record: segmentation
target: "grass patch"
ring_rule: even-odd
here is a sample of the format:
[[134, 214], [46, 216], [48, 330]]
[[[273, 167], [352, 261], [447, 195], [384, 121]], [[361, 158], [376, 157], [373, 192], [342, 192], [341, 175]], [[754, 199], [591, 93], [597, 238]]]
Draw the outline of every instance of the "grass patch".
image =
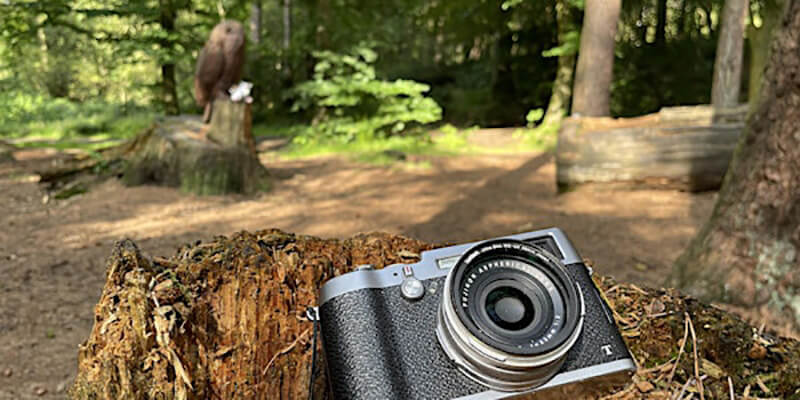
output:
[[544, 151], [550, 151], [554, 150], [557, 142], [557, 134], [560, 127], [560, 123], [551, 123], [549, 124], [542, 124], [535, 127], [522, 128], [515, 131], [513, 135], [528, 147]]
[[117, 104], [95, 101], [77, 103], [62, 99], [56, 99], [45, 96], [21, 93], [0, 94], [0, 109], [6, 108], [0, 118], [0, 138], [10, 139], [18, 147], [46, 147], [62, 149], [81, 149], [92, 150], [109, 145], [100, 142], [112, 140], [124, 140], [135, 136], [152, 123], [156, 114], [148, 109], [132, 106], [127, 107]]
[[[405, 162], [405, 155], [451, 156], [477, 154], [504, 154], [537, 151], [550, 151], [555, 143], [555, 130], [529, 129], [521, 129], [513, 135], [518, 141], [510, 146], [482, 146], [470, 142], [469, 136], [480, 134], [478, 126], [462, 130], [446, 123], [434, 131], [425, 131], [412, 135], [381, 137], [358, 137], [350, 141], [336, 140], [310, 140], [293, 141], [285, 148], [279, 151], [279, 156], [287, 158], [302, 158], [337, 154], [344, 155], [357, 161], [373, 164], [386, 165], [402, 162], [421, 168], [426, 168], [425, 163], [413, 163]], [[307, 125], [286, 123], [288, 124], [260, 124], [253, 127], [254, 136], [293, 138], [298, 137], [308, 138], [314, 128]]]

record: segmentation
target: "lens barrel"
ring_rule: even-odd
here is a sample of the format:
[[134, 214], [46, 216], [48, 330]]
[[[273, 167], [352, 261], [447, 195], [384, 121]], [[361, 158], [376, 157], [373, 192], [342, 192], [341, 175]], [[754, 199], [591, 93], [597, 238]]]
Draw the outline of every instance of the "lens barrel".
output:
[[445, 352], [468, 377], [495, 390], [518, 391], [535, 388], [550, 379], [561, 367], [569, 350], [581, 334], [584, 310], [581, 291], [569, 276], [560, 260], [541, 248], [513, 239], [500, 239], [481, 243], [465, 252], [447, 276], [437, 321], [437, 337]]

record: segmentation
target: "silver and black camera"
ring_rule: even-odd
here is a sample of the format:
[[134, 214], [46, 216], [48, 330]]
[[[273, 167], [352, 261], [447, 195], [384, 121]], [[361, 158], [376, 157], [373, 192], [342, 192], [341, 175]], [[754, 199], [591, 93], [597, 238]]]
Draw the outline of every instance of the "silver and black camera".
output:
[[535, 392], [549, 398], [556, 394], [583, 393], [629, 378], [635, 365], [608, 308], [591, 278], [591, 272], [561, 230], [554, 228], [474, 243], [442, 248], [422, 253], [420, 262], [408, 265], [397, 264], [378, 270], [365, 268], [331, 279], [321, 288], [319, 314], [331, 389], [336, 399], [502, 399]]

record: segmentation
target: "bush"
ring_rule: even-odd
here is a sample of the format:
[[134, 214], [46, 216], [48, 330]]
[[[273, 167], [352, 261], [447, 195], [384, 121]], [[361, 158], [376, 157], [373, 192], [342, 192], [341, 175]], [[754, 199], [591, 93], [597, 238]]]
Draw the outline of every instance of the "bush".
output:
[[430, 90], [428, 85], [408, 80], [387, 81], [378, 79], [373, 65], [378, 55], [368, 47], [359, 46], [351, 54], [343, 55], [328, 51], [321, 51], [312, 53], [317, 60], [312, 80], [301, 83], [289, 92], [290, 98], [294, 100], [292, 111], [304, 110], [312, 114], [312, 128], [307, 133], [294, 139], [300, 142], [334, 140], [348, 142], [359, 138], [384, 137], [404, 133], [418, 126], [441, 120], [442, 110], [434, 100], [424, 95]]

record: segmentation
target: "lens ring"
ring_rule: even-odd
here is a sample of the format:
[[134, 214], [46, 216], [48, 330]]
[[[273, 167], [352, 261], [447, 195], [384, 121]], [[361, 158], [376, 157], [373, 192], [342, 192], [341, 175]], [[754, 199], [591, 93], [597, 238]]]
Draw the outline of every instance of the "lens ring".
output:
[[[561, 262], [543, 249], [515, 240], [501, 239], [481, 243], [466, 251], [448, 274], [437, 319], [437, 337], [445, 352], [468, 377], [494, 389], [504, 391], [526, 390], [541, 385], [556, 373], [566, 358], [566, 354], [579, 337], [583, 324], [583, 298], [577, 284], [570, 278]], [[532, 310], [534, 319], [519, 329], [506, 329], [492, 321], [485, 306], [489, 294], [498, 287], [513, 287], [530, 300], [530, 304], [542, 309]], [[551, 306], [552, 318], [546, 313]], [[520, 318], [525, 319], [525, 311]]]
[[[449, 294], [459, 318], [472, 335], [491, 346], [508, 353], [520, 355], [529, 355], [544, 354], [560, 346], [570, 335], [576, 324], [579, 307], [575, 288], [563, 267], [541, 256], [542, 250], [520, 242], [525, 248], [514, 247], [495, 249], [489, 246], [479, 246], [465, 253], [465, 257], [457, 263], [451, 272], [452, 280], [448, 277], [452, 290]], [[539, 339], [533, 338], [524, 346], [519, 346], [520, 342], [506, 343], [497, 340], [497, 335], [475, 322], [474, 313], [475, 308], [470, 305], [478, 300], [480, 294], [474, 290], [476, 285], [483, 280], [490, 279], [496, 276], [508, 276], [502, 272], [507, 269], [515, 269], [516, 279], [522, 281], [533, 281], [544, 287], [548, 295], [552, 298], [556, 309], [563, 311], [555, 315], [554, 324], [549, 327], [549, 331], [553, 333]], [[524, 251], [538, 251], [538, 253], [525, 254]], [[556, 299], [563, 299], [557, 303]]]

